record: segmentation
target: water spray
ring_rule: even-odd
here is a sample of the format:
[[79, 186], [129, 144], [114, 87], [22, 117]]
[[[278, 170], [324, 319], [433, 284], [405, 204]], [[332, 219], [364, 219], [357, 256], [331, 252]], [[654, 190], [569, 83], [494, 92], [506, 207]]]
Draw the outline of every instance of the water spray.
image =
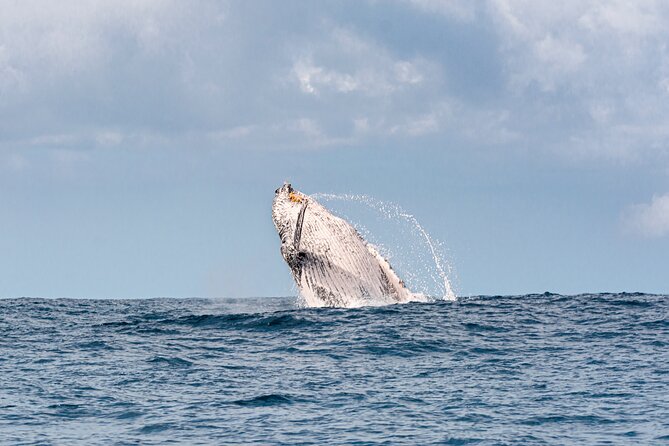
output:
[[317, 193], [312, 195], [313, 199], [329, 201], [348, 201], [361, 203], [373, 210], [378, 212], [387, 219], [399, 218], [409, 223], [412, 227], [424, 241], [428, 248], [440, 282], [443, 284], [444, 290], [443, 300], [455, 300], [456, 296], [448, 278], [452, 271], [451, 266], [444, 260], [442, 255], [436, 247], [441, 245], [439, 242], [432, 238], [419, 222], [415, 216], [407, 212], [395, 203], [382, 201], [366, 195], [356, 194], [339, 194]]

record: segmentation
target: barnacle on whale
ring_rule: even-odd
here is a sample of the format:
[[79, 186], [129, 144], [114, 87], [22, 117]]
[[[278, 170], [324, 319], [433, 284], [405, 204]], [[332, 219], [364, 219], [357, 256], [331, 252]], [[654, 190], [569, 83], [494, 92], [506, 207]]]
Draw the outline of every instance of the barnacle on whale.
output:
[[303, 197], [299, 195], [294, 192], [290, 192], [289, 194], [289, 198], [291, 202], [302, 203], [304, 199], [303, 198]]

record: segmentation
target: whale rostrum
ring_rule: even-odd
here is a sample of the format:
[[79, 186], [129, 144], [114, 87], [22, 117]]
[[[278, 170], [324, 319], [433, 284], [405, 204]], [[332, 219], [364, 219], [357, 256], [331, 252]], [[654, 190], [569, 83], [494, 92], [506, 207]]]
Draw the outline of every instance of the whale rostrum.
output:
[[367, 243], [357, 231], [348, 222], [334, 215], [313, 198], [293, 189], [291, 185], [287, 183], [276, 190], [272, 210], [272, 217], [281, 241], [281, 254], [290, 268], [294, 280], [306, 305], [312, 307], [345, 307], [404, 302], [423, 299], [422, 295], [410, 292], [388, 263], [371, 244]]

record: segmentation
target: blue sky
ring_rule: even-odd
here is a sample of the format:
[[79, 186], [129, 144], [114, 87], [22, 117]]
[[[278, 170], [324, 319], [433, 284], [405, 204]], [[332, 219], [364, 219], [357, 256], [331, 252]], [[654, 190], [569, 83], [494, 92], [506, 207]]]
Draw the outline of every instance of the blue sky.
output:
[[1, 2], [0, 29], [0, 296], [115, 297], [260, 296], [293, 294], [289, 270], [283, 263], [269, 212], [274, 189], [286, 179], [305, 192], [362, 193], [393, 202], [412, 212], [432, 235], [443, 243], [454, 270], [458, 294], [501, 294], [534, 292], [669, 291], [669, 37], [669, 5], [660, 1], [387, 1], [183, 2], [173, 1]]

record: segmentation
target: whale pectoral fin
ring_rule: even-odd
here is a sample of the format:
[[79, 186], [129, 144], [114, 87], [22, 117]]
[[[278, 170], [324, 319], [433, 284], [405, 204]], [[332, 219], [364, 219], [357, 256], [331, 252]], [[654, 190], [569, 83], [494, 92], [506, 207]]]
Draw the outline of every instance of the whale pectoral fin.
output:
[[289, 265], [292, 269], [292, 265], [296, 262], [297, 256], [297, 250], [295, 250], [293, 245], [286, 244], [282, 244], [281, 247], [281, 253], [285, 260]]
[[293, 240], [294, 244], [293, 247], [295, 251], [299, 251], [299, 246], [303, 227], [304, 219], [305, 214], [308, 203], [309, 202], [305, 200], [303, 205], [298, 215]]
[[284, 244], [281, 247], [281, 253], [296, 279], [298, 279], [301, 275], [302, 270], [302, 266], [306, 257], [306, 253], [300, 251], [295, 249], [294, 245]]
[[378, 263], [382, 274], [389, 288], [389, 294], [396, 299], [401, 302], [409, 300], [413, 294], [410, 290], [407, 289], [403, 281], [398, 276], [392, 268], [388, 261], [377, 251], [375, 247], [368, 243], [366, 245], [369, 252], [374, 256]]

